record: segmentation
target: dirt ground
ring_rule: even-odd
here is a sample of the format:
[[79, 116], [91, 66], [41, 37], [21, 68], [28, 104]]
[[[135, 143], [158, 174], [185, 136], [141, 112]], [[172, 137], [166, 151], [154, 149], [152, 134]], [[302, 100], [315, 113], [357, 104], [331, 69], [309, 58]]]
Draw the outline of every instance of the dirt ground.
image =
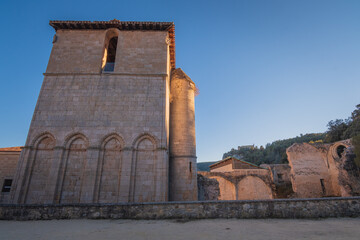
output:
[[121, 239], [147, 239], [145, 240], [158, 239], [174, 240], [181, 239], [197, 240], [228, 239], [244, 239], [248, 240], [255, 239], [274, 239], [278, 240], [301, 239], [360, 239], [360, 218], [340, 218], [336, 219], [305, 220], [293, 219], [273, 219], [253, 220], [231, 219], [219, 219], [188, 221], [170, 220], [60, 220], [38, 221], [0, 221], [0, 239], [3, 240], [49, 239], [54, 240], [77, 239], [92, 240]]

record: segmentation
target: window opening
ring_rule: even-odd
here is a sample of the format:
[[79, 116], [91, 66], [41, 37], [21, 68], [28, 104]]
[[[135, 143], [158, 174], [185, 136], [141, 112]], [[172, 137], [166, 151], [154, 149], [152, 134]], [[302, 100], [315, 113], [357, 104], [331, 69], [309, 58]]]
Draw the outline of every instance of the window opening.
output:
[[116, 55], [116, 51], [117, 47], [118, 37], [114, 37], [109, 40], [109, 41], [107, 49], [105, 49], [105, 54], [104, 59], [106, 56], [106, 61], [104, 66], [103, 67], [103, 71], [106, 72], [113, 72], [114, 70], [115, 61]]
[[322, 192], [325, 196], [326, 192], [325, 185], [324, 183], [324, 179], [320, 179], [321, 189], [322, 187]]
[[346, 148], [345, 146], [341, 145], [339, 146], [338, 146], [336, 150], [337, 152], [338, 157], [341, 158], [343, 153], [344, 153], [344, 152]]
[[4, 182], [2, 190], [2, 192], [10, 192], [12, 183], [12, 179], [5, 179]]
[[278, 180], [278, 182], [283, 182], [283, 174], [277, 174]]
[[189, 171], [192, 172], [192, 162], [189, 162]]

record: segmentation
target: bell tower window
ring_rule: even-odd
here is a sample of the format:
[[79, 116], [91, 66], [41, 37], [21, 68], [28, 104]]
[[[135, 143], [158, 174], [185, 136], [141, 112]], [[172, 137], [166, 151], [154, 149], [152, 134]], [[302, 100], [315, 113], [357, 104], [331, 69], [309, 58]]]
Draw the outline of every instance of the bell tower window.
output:
[[112, 30], [111, 30], [107, 32], [106, 36], [105, 45], [104, 54], [102, 62], [102, 72], [112, 72], [114, 71], [116, 56], [117, 47], [118, 37], [118, 33]]

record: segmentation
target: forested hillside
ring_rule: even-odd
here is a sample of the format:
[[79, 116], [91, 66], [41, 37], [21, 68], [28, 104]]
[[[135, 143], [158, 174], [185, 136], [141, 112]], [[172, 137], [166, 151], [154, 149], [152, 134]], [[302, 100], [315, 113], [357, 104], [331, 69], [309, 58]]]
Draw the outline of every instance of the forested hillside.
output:
[[258, 165], [265, 163], [272, 164], [288, 163], [287, 162], [286, 148], [290, 146], [295, 143], [308, 142], [322, 142], [327, 134], [321, 133], [313, 133], [298, 136], [297, 137], [283, 140], [278, 140], [266, 145], [265, 147], [261, 146], [259, 147], [255, 146], [252, 148], [245, 148], [233, 149], [228, 152], [223, 154], [223, 159], [230, 156], [233, 156]]

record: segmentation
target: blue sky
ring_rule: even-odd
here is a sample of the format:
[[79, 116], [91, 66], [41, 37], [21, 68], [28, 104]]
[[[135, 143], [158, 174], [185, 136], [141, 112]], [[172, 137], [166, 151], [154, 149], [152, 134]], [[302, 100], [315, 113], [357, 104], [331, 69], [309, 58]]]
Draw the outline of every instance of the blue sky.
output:
[[176, 26], [176, 62], [195, 82], [201, 91], [196, 100], [197, 161], [211, 161], [220, 160], [223, 153], [234, 147], [247, 144], [264, 145], [275, 140], [293, 137], [300, 134], [325, 131], [327, 122], [333, 119], [348, 117], [360, 100], [360, 1], [340, 0], [290, 0], [186, 1], [142, 1], [138, 0], [126, 1], [67, 1], [19, 1], [1, 0], [0, 5], [0, 23], [1, 31], [0, 46], [1, 94], [0, 147], [24, 145], [30, 123], [51, 49], [54, 31], [48, 24], [49, 20], [110, 20], [114, 18], [125, 21], [174, 21]]

